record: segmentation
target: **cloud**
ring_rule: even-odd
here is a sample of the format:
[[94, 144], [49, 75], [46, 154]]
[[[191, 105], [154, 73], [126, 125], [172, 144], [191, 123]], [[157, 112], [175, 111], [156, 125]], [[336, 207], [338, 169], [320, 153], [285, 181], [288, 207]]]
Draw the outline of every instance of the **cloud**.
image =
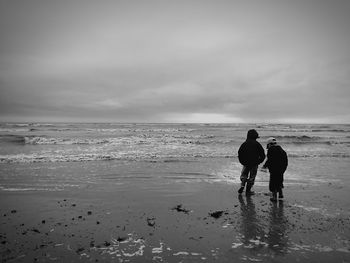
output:
[[0, 11], [0, 32], [3, 40], [0, 46], [0, 119], [8, 121], [15, 117], [28, 120], [43, 119], [98, 121], [148, 121], [152, 122], [179, 121], [231, 121], [254, 122], [295, 120], [312, 121], [318, 120], [350, 122], [348, 113], [349, 105], [350, 64], [348, 22], [349, 3], [339, 0], [331, 4], [321, 1], [316, 4], [296, 2], [265, 1], [261, 3], [233, 1], [178, 1], [174, 2], [152, 1], [141, 2], [105, 1], [100, 2], [60, 1], [53, 3], [31, 0], [21, 5], [13, 2], [3, 2]]

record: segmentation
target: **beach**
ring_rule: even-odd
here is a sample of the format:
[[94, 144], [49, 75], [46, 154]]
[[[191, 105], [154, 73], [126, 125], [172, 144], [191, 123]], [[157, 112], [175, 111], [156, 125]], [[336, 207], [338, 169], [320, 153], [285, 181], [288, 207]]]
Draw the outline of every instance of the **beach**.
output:
[[[261, 140], [277, 133], [285, 140], [283, 145], [289, 154], [290, 163], [285, 176], [284, 199], [271, 203], [268, 188], [268, 174], [259, 170], [254, 188], [256, 194], [252, 196], [238, 195], [240, 168], [236, 154], [237, 147], [244, 138], [248, 126], [209, 126], [189, 126], [185, 132], [167, 128], [146, 126], [132, 134], [132, 142], [129, 136], [110, 137], [110, 131], [100, 131], [89, 137], [85, 135], [78, 137], [70, 131], [54, 131], [58, 136], [54, 136], [45, 128], [25, 126], [15, 132], [3, 129], [2, 134], [3, 138], [0, 168], [0, 257], [3, 262], [215, 262], [350, 262], [350, 222], [348, 131], [341, 132], [333, 127], [316, 132], [314, 128], [297, 127], [298, 131], [283, 130], [279, 127], [260, 127]], [[20, 136], [26, 137], [23, 142], [14, 144], [7, 139], [15, 137], [17, 141]], [[103, 151], [108, 153], [103, 159], [99, 154]], [[296, 134], [289, 143], [290, 135], [284, 132]], [[155, 135], [158, 131], [162, 136], [162, 141]], [[317, 133], [317, 142], [314, 137], [309, 133]], [[335, 135], [329, 137], [330, 129]], [[337, 143], [328, 143], [337, 139]]]

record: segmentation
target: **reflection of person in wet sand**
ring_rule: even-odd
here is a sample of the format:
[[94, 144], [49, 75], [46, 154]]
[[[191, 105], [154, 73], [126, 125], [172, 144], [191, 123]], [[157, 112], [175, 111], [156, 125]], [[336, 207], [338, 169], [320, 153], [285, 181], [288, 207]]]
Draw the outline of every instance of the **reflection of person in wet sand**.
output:
[[246, 196], [246, 198], [239, 194], [239, 198], [241, 213], [241, 220], [242, 220], [240, 232], [242, 237], [241, 241], [243, 244], [244, 248], [248, 248], [250, 254], [258, 255], [262, 253], [262, 251], [267, 249], [276, 255], [283, 255], [287, 253], [288, 243], [288, 237], [286, 234], [288, 226], [288, 222], [284, 214], [283, 205], [282, 201], [272, 203], [267, 216], [269, 220], [266, 220], [266, 217], [262, 217], [262, 214], [259, 215], [256, 211], [254, 201], [251, 196]]
[[242, 220], [241, 229], [241, 233], [243, 236], [243, 240], [244, 245], [252, 245], [251, 240], [261, 240], [264, 236], [264, 232], [262, 227], [257, 216], [255, 209], [255, 205], [253, 201], [251, 196], [246, 196], [246, 203], [243, 196], [239, 194], [239, 199], [241, 211]]
[[278, 203], [276, 202], [271, 203], [270, 212], [270, 217], [269, 230], [267, 239], [268, 247], [272, 250], [277, 254], [282, 255], [287, 252], [288, 241], [288, 237], [286, 234], [288, 222], [285, 216], [284, 217], [284, 212], [283, 201], [280, 200]]

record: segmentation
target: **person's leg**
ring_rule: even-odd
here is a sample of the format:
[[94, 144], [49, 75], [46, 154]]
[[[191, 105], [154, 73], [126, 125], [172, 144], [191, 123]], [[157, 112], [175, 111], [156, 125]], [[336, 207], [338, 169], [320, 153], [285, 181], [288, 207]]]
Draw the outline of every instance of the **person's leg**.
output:
[[241, 186], [239, 190], [238, 189], [238, 193], [240, 193], [240, 195], [243, 191], [245, 186], [248, 179], [249, 169], [247, 166], [243, 166], [241, 173], [240, 179], [241, 181]]
[[277, 201], [277, 191], [273, 191], [272, 193], [272, 197], [269, 199], [272, 201]]
[[257, 173], [258, 166], [254, 166], [250, 168], [250, 170], [249, 177], [247, 181], [247, 185], [246, 194], [255, 194], [253, 193], [255, 192], [251, 191], [251, 188], [253, 187]]
[[279, 198], [282, 199], [284, 198], [282, 188], [280, 188], [279, 191]]
[[278, 188], [279, 197], [280, 199], [284, 198], [282, 188], [284, 187], [283, 185], [283, 181], [284, 177], [283, 173], [281, 173], [279, 179], [280, 179], [279, 182], [279, 190]]
[[275, 173], [270, 173], [270, 179], [269, 188], [272, 193], [272, 197], [269, 199], [272, 201], [277, 201], [277, 193], [278, 193], [280, 189], [279, 185], [280, 185], [279, 179], [279, 175]]

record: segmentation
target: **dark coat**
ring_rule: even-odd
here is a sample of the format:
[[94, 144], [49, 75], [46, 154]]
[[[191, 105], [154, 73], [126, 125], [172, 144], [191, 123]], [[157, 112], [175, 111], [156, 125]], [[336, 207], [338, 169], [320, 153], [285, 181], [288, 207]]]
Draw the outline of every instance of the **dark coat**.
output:
[[265, 154], [264, 149], [259, 142], [258, 142], [254, 139], [250, 138], [246, 138], [248, 139], [240, 146], [238, 153], [239, 162], [243, 165], [246, 166], [256, 166], [263, 162], [265, 158]]
[[273, 145], [268, 149], [267, 154], [267, 160], [265, 164], [264, 163], [264, 167], [268, 168], [270, 173], [273, 174], [282, 174], [286, 171], [288, 164], [288, 158], [286, 153], [282, 148], [281, 146], [277, 145]]

